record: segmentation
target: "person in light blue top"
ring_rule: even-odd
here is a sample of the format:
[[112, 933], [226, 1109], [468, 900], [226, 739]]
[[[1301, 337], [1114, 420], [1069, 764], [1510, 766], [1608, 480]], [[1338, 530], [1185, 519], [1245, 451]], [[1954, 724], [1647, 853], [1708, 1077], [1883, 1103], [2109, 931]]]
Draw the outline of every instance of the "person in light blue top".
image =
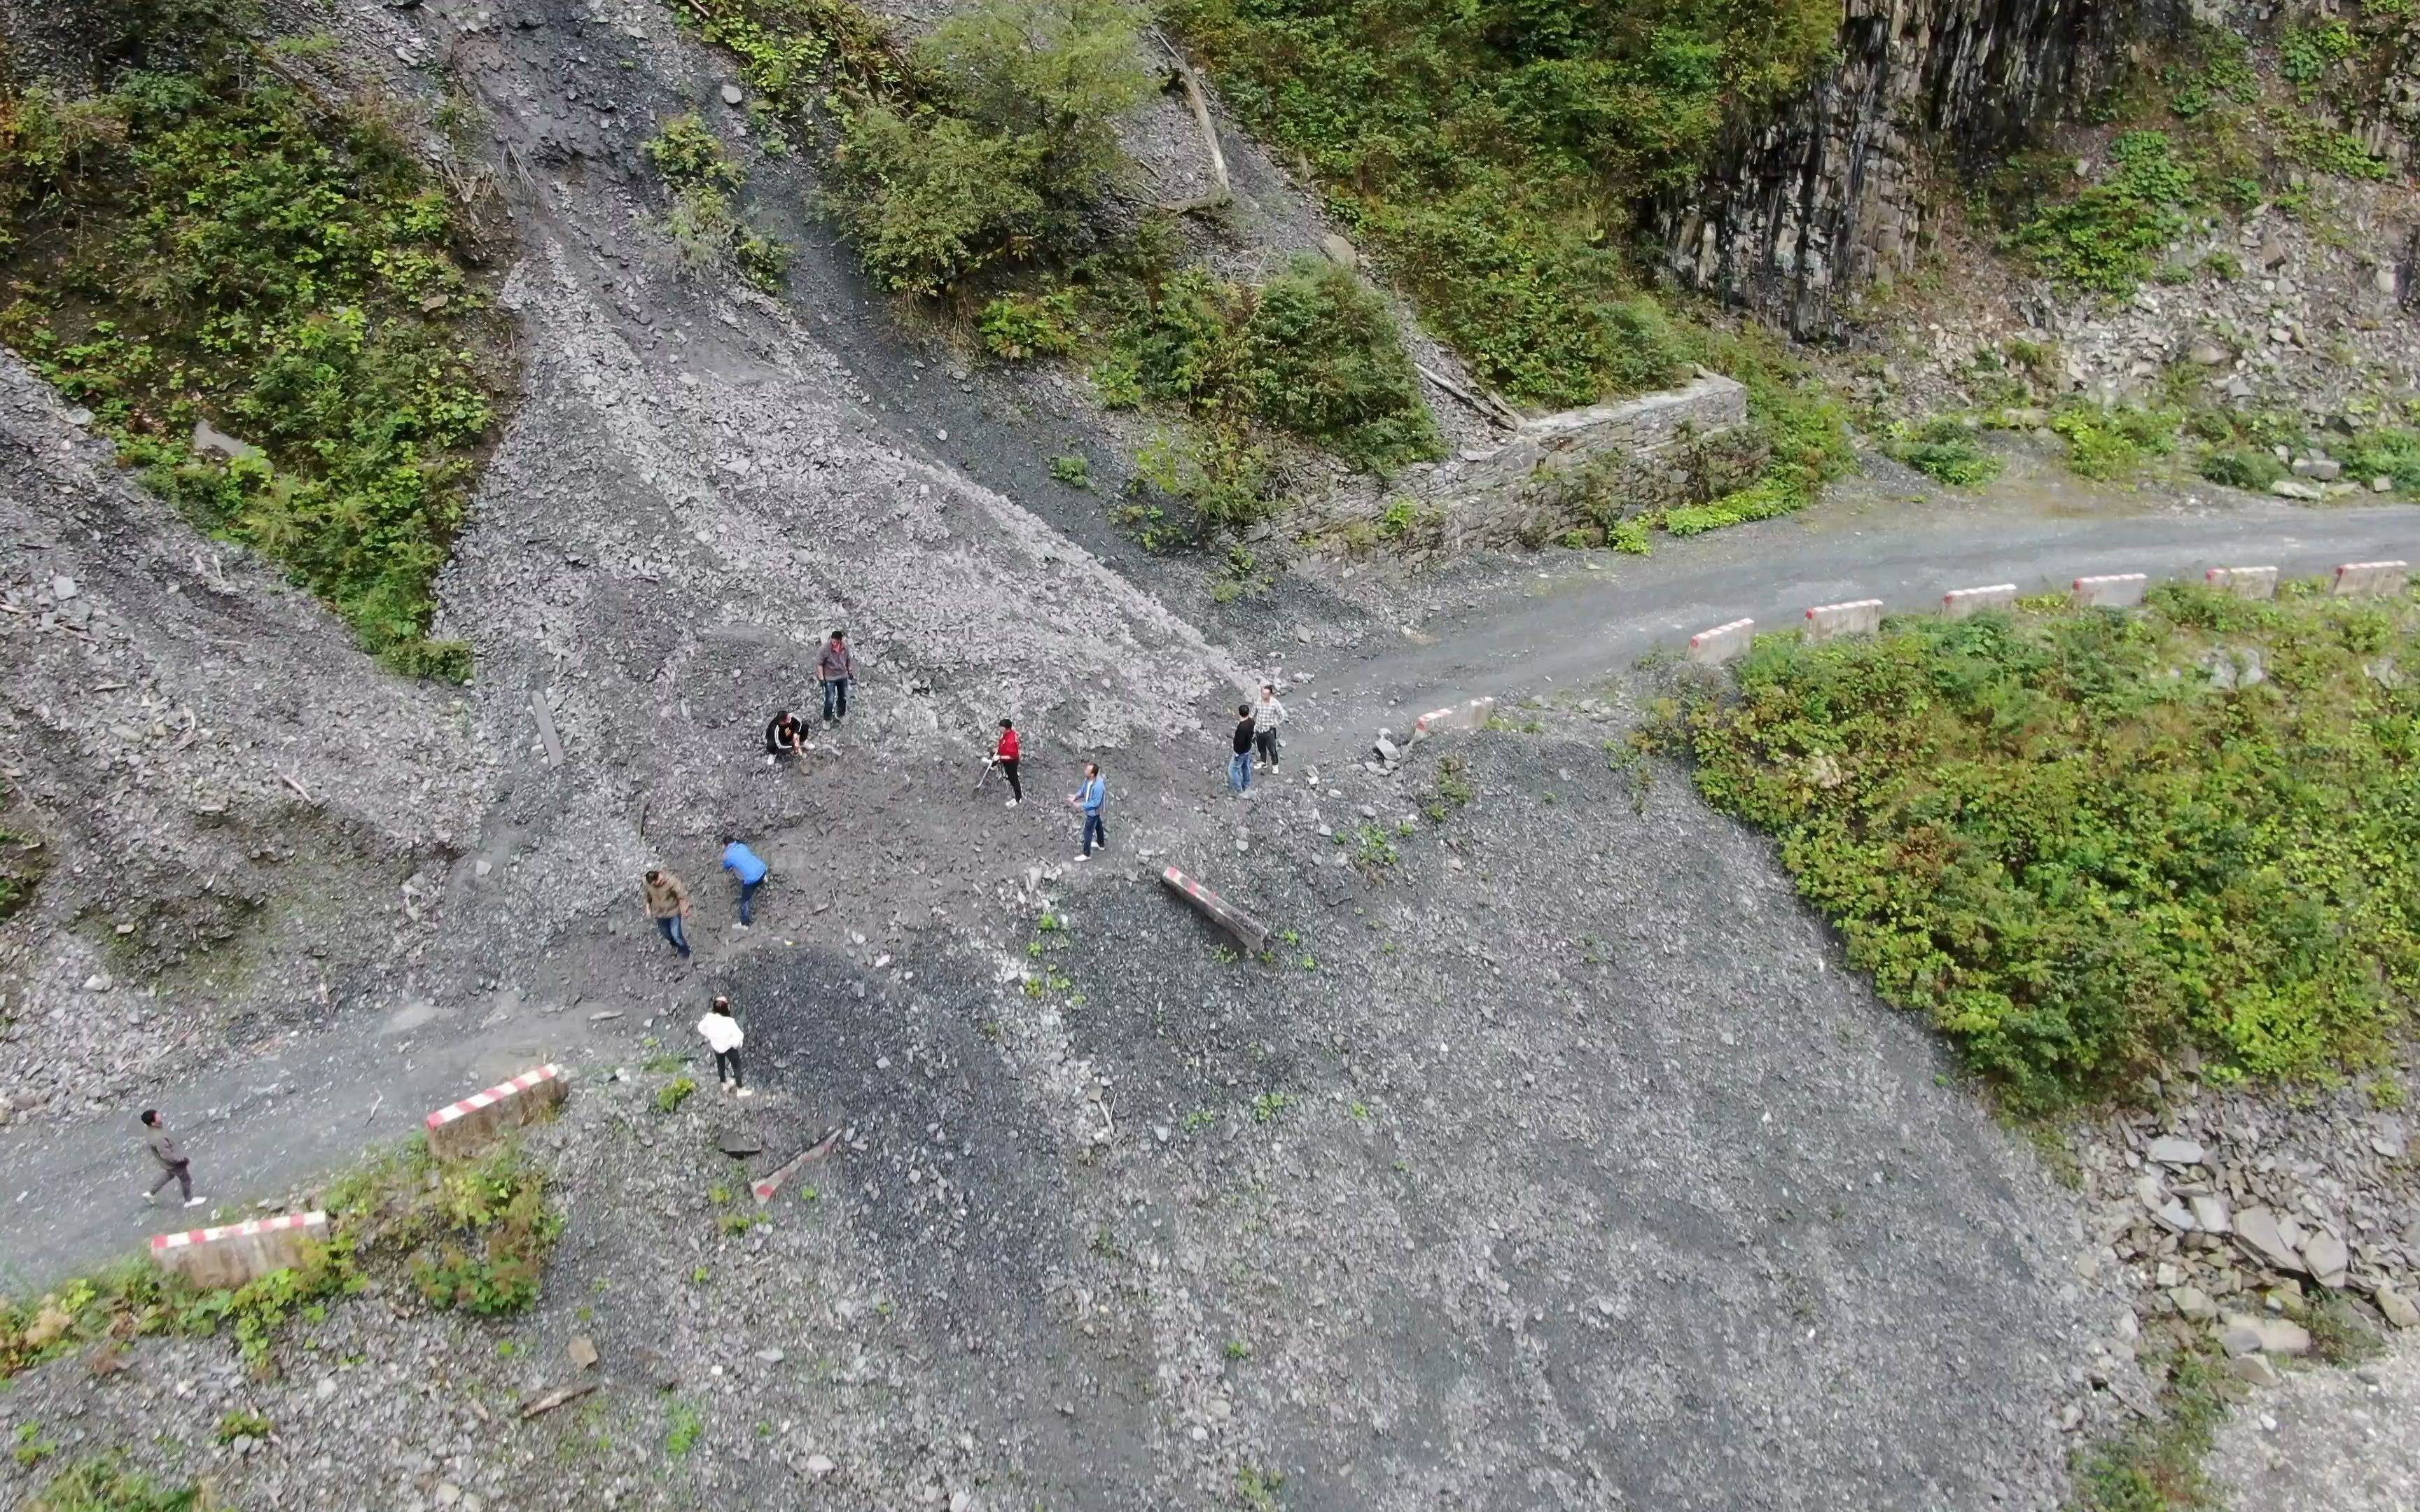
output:
[[723, 838], [725, 848], [721, 864], [723, 869], [733, 873], [739, 885], [738, 915], [741, 927], [752, 925], [752, 897], [768, 873], [768, 865], [735, 836], [726, 834]]
[[1070, 806], [1081, 806], [1084, 817], [1081, 849], [1078, 860], [1088, 860], [1094, 843], [1106, 846], [1106, 832], [1102, 818], [1102, 810], [1106, 795], [1106, 786], [1097, 763], [1086, 764], [1086, 779], [1078, 793], [1068, 797]]

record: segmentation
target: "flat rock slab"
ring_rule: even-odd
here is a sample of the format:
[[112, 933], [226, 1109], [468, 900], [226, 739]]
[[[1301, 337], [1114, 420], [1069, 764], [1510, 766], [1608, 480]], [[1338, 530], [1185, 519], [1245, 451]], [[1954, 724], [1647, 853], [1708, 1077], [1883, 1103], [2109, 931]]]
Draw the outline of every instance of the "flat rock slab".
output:
[[721, 1152], [734, 1158], [744, 1159], [761, 1152], [766, 1145], [760, 1134], [751, 1126], [727, 1130], [719, 1136], [717, 1146]]
[[2286, 1242], [2275, 1215], [2270, 1209], [2263, 1207], [2246, 1210], [2235, 1215], [2233, 1228], [2236, 1237], [2253, 1257], [2278, 1270], [2299, 1273], [2304, 1268], [2301, 1255]]
[[2163, 1136], [2151, 1140], [2145, 1149], [2146, 1159], [2166, 1165], [2180, 1167], [2202, 1164], [2206, 1153], [2202, 1145], [2192, 1139], [2176, 1136]]

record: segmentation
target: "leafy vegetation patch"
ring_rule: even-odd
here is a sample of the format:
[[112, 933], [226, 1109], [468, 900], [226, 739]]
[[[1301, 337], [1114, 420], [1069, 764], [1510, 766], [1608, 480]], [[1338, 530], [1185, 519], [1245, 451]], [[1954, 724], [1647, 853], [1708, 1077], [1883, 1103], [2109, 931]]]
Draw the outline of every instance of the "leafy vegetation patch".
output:
[[2185, 229], [2187, 208], [2197, 202], [2195, 171], [2164, 131], [2138, 131], [2122, 133], [2108, 149], [2108, 175], [2075, 196], [2050, 206], [2016, 232], [2014, 241], [2046, 274], [2076, 286], [2111, 292], [2130, 291], [2151, 274], [2156, 257]]
[[1879, 638], [1810, 646], [1767, 639], [1740, 668], [1737, 701], [1700, 700], [1674, 725], [1711, 802], [1776, 834], [1801, 891], [1842, 930], [1852, 958], [1899, 1006], [1924, 1011], [2015, 1104], [2039, 1109], [2113, 1090], [2147, 1065], [2191, 1043], [2219, 1077], [2322, 1076], [2377, 1060], [2410, 1025], [2409, 995], [2420, 981], [2420, 886], [2407, 861], [2420, 844], [2420, 809], [2402, 800], [2420, 780], [2420, 691], [2401, 686], [2420, 661], [2420, 613], [2410, 600], [2335, 600], [2297, 583], [2273, 604], [2229, 599], [2195, 585], [2162, 585], [2141, 614], [2092, 611], [1895, 622]]
[[110, 1453], [79, 1460], [57, 1473], [27, 1505], [27, 1512], [209, 1512], [213, 1503], [200, 1485], [165, 1486], [132, 1465], [122, 1453]]
[[1939, 417], [1889, 445], [1890, 455], [1935, 480], [1956, 486], [1975, 486], [1997, 477], [2004, 466], [2003, 459], [1982, 449], [1965, 424], [1954, 417]]
[[2075, 1512], [2196, 1512], [2222, 1504], [2201, 1466], [2229, 1402], [2242, 1389], [2231, 1385], [2216, 1362], [2202, 1354], [2186, 1352], [2164, 1361], [2146, 1362], [2166, 1377], [2162, 1394], [2165, 1415], [2086, 1450], [2074, 1459]]
[[[256, 548], [329, 603], [387, 664], [409, 673], [462, 678], [470, 670], [467, 645], [427, 640], [432, 583], [462, 518], [479, 452], [493, 437], [507, 381], [508, 325], [492, 311], [485, 269], [499, 249], [411, 151], [396, 125], [373, 100], [325, 98], [290, 60], [302, 46], [258, 45], [242, 36], [243, 8], [224, 8], [207, 29], [155, 37], [136, 26], [95, 95], [72, 96], [41, 83], [9, 82], [0, 97], [0, 334], [117, 443], [120, 456], [199, 527]], [[206, 445], [197, 421], [241, 439], [241, 447]], [[184, 60], [148, 69], [122, 60], [148, 56]]]
[[483, 1162], [441, 1168], [416, 1141], [366, 1164], [331, 1186], [321, 1200], [331, 1223], [330, 1240], [296, 1268], [271, 1273], [236, 1289], [199, 1288], [142, 1260], [131, 1260], [20, 1304], [0, 1297], [0, 1381], [34, 1365], [84, 1347], [113, 1352], [125, 1342], [149, 1335], [233, 1335], [246, 1363], [265, 1373], [273, 1370], [271, 1349], [280, 1331], [297, 1312], [313, 1313], [330, 1300], [363, 1289], [370, 1273], [392, 1270], [409, 1279], [430, 1305], [493, 1314], [516, 1311], [536, 1299], [542, 1269], [562, 1224], [544, 1199], [545, 1176], [508, 1147]]
[[731, 202], [743, 187], [746, 174], [731, 161], [719, 139], [693, 113], [665, 120], [660, 133], [642, 146], [673, 193], [673, 204], [662, 227], [691, 265], [709, 269], [728, 259], [753, 286], [769, 291], [778, 288], [794, 249], [746, 227]]
[[1334, 214], [1379, 248], [1429, 322], [1457, 347], [1482, 382], [1543, 406], [1570, 406], [1665, 384], [1686, 373], [1686, 351], [1620, 252], [1638, 197], [1691, 181], [1726, 121], [1789, 95], [1830, 54], [1839, 12], [1817, 0], [1747, 0], [1719, 7], [1684, 0], [1488, 0], [1445, 7], [1416, 0], [1178, 0], [1170, 13], [1218, 76], [1230, 105], [1265, 137], [1295, 150], [1318, 177]]

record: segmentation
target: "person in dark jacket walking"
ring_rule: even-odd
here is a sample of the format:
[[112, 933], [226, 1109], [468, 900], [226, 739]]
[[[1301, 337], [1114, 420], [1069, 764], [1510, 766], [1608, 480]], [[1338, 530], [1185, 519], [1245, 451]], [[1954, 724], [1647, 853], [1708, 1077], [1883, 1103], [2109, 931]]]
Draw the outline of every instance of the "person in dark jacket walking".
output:
[[1237, 722], [1233, 735], [1232, 755], [1228, 775], [1232, 791], [1238, 795], [1246, 794], [1250, 786], [1255, 727], [1252, 707], [1249, 703], [1239, 703]]
[[1002, 717], [999, 722], [1000, 733], [993, 760], [1004, 776], [1012, 795], [1005, 807], [1016, 808], [1021, 801], [1021, 788], [1019, 779], [1020, 742], [1010, 717]]
[[140, 1116], [140, 1121], [147, 1131], [146, 1140], [147, 1148], [163, 1173], [145, 1194], [146, 1204], [154, 1202], [160, 1190], [172, 1180], [178, 1184], [184, 1207], [191, 1208], [202, 1205], [208, 1199], [194, 1195], [190, 1175], [190, 1161], [156, 1109], [145, 1109]]
[[834, 722], [846, 717], [849, 686], [854, 676], [854, 658], [843, 630], [834, 628], [818, 656], [817, 671], [822, 688], [824, 719]]

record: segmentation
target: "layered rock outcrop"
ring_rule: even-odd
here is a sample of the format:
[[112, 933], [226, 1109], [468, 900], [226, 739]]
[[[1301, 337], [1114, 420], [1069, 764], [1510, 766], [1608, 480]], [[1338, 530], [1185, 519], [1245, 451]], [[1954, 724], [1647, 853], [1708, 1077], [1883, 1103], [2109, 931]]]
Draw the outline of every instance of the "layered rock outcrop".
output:
[[1947, 155], [1956, 166], [1978, 167], [2080, 104], [2124, 62], [2127, 39], [2147, 22], [2142, 8], [2079, 0], [1846, 0], [1838, 65], [1784, 114], [1735, 129], [1698, 190], [1656, 206], [1652, 222], [1683, 280], [1756, 311], [1803, 339], [1838, 334], [1853, 290], [1912, 266], [1938, 209], [1919, 193], [1932, 162]]

